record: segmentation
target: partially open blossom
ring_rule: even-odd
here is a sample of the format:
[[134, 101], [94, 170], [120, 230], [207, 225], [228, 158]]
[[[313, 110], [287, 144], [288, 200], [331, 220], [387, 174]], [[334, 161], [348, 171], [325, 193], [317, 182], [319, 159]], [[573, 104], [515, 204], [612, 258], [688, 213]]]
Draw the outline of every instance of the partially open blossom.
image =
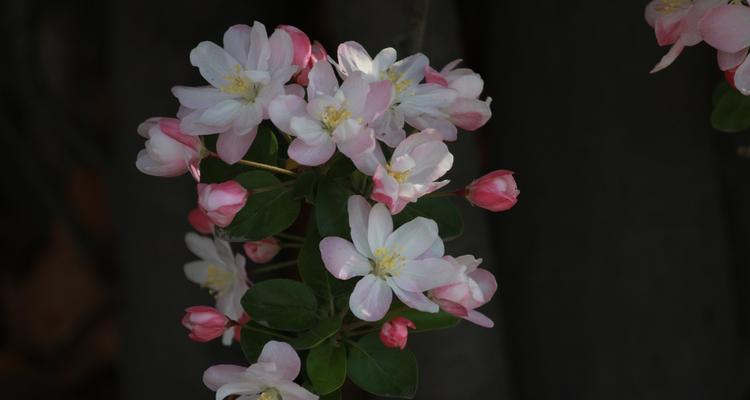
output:
[[[248, 282], [245, 267], [245, 258], [238, 254], [234, 255], [228, 242], [218, 238], [210, 239], [191, 232], [186, 234], [185, 241], [190, 251], [202, 259], [185, 264], [184, 273], [189, 280], [209, 289], [216, 299], [216, 309], [234, 321], [238, 321], [244, 316], [244, 310], [241, 304], [242, 297], [248, 289]], [[236, 327], [231, 327], [224, 332], [222, 343], [230, 345], [234, 336]]]
[[217, 184], [197, 184], [198, 200], [198, 206], [214, 224], [220, 227], [226, 227], [231, 223], [235, 216], [244, 206], [247, 200], [248, 192], [244, 187], [235, 181], [232, 180]]
[[145, 143], [145, 148], [137, 154], [136, 167], [143, 173], [155, 176], [171, 177], [178, 176], [189, 171], [198, 182], [200, 178], [199, 166], [201, 159], [202, 144], [199, 138], [188, 135], [181, 131], [179, 119], [155, 117], [147, 120], [139, 125], [138, 130], [139, 135], [147, 139]]
[[419, 129], [433, 128], [442, 133], [445, 140], [452, 141], [457, 140], [457, 132], [456, 127], [469, 131], [474, 131], [484, 126], [491, 116], [490, 104], [493, 99], [480, 100], [479, 97], [484, 87], [484, 83], [480, 75], [467, 68], [455, 68], [462, 60], [458, 59], [448, 64], [439, 72], [429, 66], [425, 66], [425, 74], [426, 82], [455, 90], [457, 94], [455, 101], [449, 106], [443, 110], [449, 118], [436, 118], [428, 115], [415, 117], [411, 122]]
[[204, 234], [213, 234], [214, 224], [208, 216], [199, 208], [195, 208], [189, 212], [188, 217], [188, 221], [191, 226], [198, 232]]
[[[420, 197], [435, 191], [448, 184], [449, 180], [436, 181], [452, 168], [453, 157], [446, 146], [440, 133], [431, 129], [411, 135], [401, 142], [392, 154], [390, 162], [381, 161], [375, 169], [373, 177], [374, 187], [371, 195], [373, 199], [386, 205], [393, 215], [401, 212], [408, 203], [417, 201]], [[382, 159], [382, 154], [377, 156]]]
[[516, 204], [518, 195], [521, 194], [513, 177], [513, 172], [506, 170], [497, 170], [483, 176], [473, 181], [466, 189], [466, 198], [473, 204], [482, 208], [495, 212], [508, 210]]
[[276, 400], [318, 400], [318, 396], [308, 391], [294, 382], [299, 374], [301, 366], [300, 358], [289, 344], [275, 341], [270, 341], [265, 344], [256, 364], [247, 368], [234, 365], [218, 365], [208, 368], [203, 375], [203, 382], [210, 389], [216, 392], [216, 400], [222, 400], [230, 396], [239, 396], [238, 399]]
[[372, 151], [376, 144], [372, 130], [366, 126], [385, 111], [393, 97], [393, 86], [388, 82], [368, 83], [360, 73], [353, 74], [346, 79], [340, 87], [332, 67], [326, 60], [315, 63], [309, 75], [309, 84], [307, 88], [308, 102], [300, 97], [293, 95], [281, 95], [270, 104], [269, 111], [271, 120], [279, 129], [295, 137], [288, 149], [289, 157], [302, 165], [313, 166], [320, 165], [329, 160], [337, 148], [348, 157], [355, 157], [362, 153]]
[[723, 5], [709, 11], [700, 23], [700, 31], [707, 43], [718, 50], [718, 59], [720, 68], [727, 73], [727, 81], [745, 95], [750, 95], [750, 60], [747, 56], [750, 45], [750, 7], [742, 5]]
[[474, 323], [480, 326], [490, 328], [494, 326], [494, 322], [483, 314], [475, 310], [490, 301], [497, 289], [497, 283], [495, 278], [488, 270], [477, 268], [482, 260], [469, 255], [454, 258], [449, 256], [444, 257], [458, 272], [458, 278], [454, 283], [431, 290], [429, 295], [444, 311]]
[[390, 81], [395, 89], [395, 95], [386, 111], [370, 124], [377, 138], [391, 147], [396, 147], [405, 137], [404, 122], [417, 126], [412, 121], [421, 118], [447, 119], [448, 115], [442, 110], [451, 105], [456, 97], [456, 91], [431, 83], [422, 84], [425, 68], [430, 62], [424, 54], [417, 53], [396, 62], [397, 54], [393, 48], [385, 48], [372, 59], [369, 54], [358, 42], [350, 41], [338, 46], [338, 69], [341, 76], [345, 77], [358, 72], [369, 82]]
[[258, 264], [266, 263], [270, 261], [278, 254], [281, 249], [281, 247], [277, 239], [273, 237], [269, 237], [260, 241], [249, 241], [244, 244], [243, 249], [250, 260]]
[[672, 45], [669, 51], [650, 72], [654, 73], [670, 66], [686, 47], [697, 45], [703, 40], [699, 27], [699, 23], [706, 13], [712, 9], [727, 2], [724, 0], [653, 0], [646, 6], [645, 17], [647, 21], [655, 30], [657, 41], [660, 46]]
[[364, 276], [357, 283], [350, 297], [349, 306], [355, 316], [366, 321], [378, 321], [387, 313], [394, 293], [405, 305], [418, 310], [433, 313], [439, 310], [438, 306], [426, 297], [423, 292], [453, 282], [458, 274], [448, 261], [441, 259], [444, 249], [443, 242], [438, 235], [438, 227], [434, 220], [418, 217], [394, 230], [391, 215], [383, 204], [370, 205], [362, 196], [354, 195], [348, 199], [348, 213], [352, 242], [339, 237], [326, 237], [320, 243], [321, 256], [327, 270], [336, 278], [345, 280], [358, 276]]
[[185, 309], [186, 313], [182, 320], [182, 325], [190, 331], [189, 338], [195, 341], [202, 342], [207, 342], [222, 336], [225, 331], [228, 327], [230, 321], [224, 314], [212, 307], [204, 306], [195, 306]]
[[326, 59], [327, 53], [322, 45], [316, 41], [311, 44], [309, 37], [302, 31], [294, 26], [286, 25], [280, 25], [278, 28], [287, 32], [291, 37], [294, 50], [294, 54], [293, 63], [298, 67], [298, 71], [296, 75], [296, 82], [303, 86], [307, 86], [309, 82], [308, 77], [309, 72], [315, 63], [318, 61]]
[[229, 28], [225, 34], [222, 47], [208, 41], [202, 42], [190, 52], [190, 63], [199, 69], [200, 73], [210, 86], [194, 87], [176, 86], [171, 90], [183, 106], [181, 125], [184, 131], [194, 135], [220, 134], [216, 145], [218, 154], [226, 163], [233, 164], [244, 156], [254, 140], [260, 122], [268, 117], [268, 104], [276, 97], [285, 93], [285, 86], [297, 69], [293, 63], [294, 51], [291, 36], [285, 31], [277, 28], [269, 38], [263, 24], [255, 22], [252, 27], [245, 25], [236, 25]]
[[408, 338], [408, 328], [416, 329], [416, 327], [412, 321], [403, 317], [396, 317], [385, 323], [381, 328], [379, 336], [384, 346], [391, 348], [398, 348], [402, 350], [405, 348]]

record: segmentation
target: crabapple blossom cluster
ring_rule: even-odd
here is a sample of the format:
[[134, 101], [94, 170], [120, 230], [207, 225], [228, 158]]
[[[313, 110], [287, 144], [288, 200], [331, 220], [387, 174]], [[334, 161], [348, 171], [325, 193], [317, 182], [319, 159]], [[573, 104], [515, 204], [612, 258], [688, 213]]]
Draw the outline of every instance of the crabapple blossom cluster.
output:
[[196, 182], [196, 206], [186, 216], [195, 231], [185, 234], [186, 247], [199, 259], [184, 264], [184, 275], [210, 292], [214, 304], [187, 307], [182, 323], [193, 341], [208, 342], [219, 338], [227, 347], [237, 341], [251, 366], [216, 365], [206, 370], [202, 381], [220, 400], [231, 397], [278, 400], [337, 398], [346, 380], [368, 392], [385, 397], [410, 398], [416, 394], [417, 378], [416, 360], [406, 346], [408, 333], [447, 328], [465, 320], [482, 327], [493, 327], [493, 320], [476, 310], [490, 301], [498, 287], [494, 277], [473, 255], [446, 256], [444, 241], [461, 235], [462, 219], [451, 198], [463, 199], [480, 208], [497, 212], [513, 208], [519, 194], [512, 171], [494, 171], [460, 188], [440, 191], [451, 183], [446, 177], [455, 162], [447, 143], [459, 139], [459, 130], [474, 131], [484, 126], [491, 116], [490, 98], [482, 99], [483, 82], [480, 75], [454, 61], [437, 71], [423, 53], [400, 58], [392, 47], [380, 51], [373, 57], [357, 42], [340, 43], [334, 56], [296, 27], [281, 25], [269, 35], [263, 23], [252, 24], [231, 26], [224, 35], [222, 44], [201, 41], [190, 53], [189, 60], [208, 84], [200, 87], [176, 86], [171, 89], [180, 105], [175, 117], [151, 117], [137, 128], [146, 141], [135, 166], [146, 175], [172, 177], [189, 173]]
[[750, 60], [747, 53], [750, 46], [750, 8], [746, 0], [653, 0], [646, 6], [645, 19], [654, 29], [659, 46], [671, 46], [669, 50], [653, 69], [652, 73], [665, 69], [675, 61], [685, 48], [705, 42], [716, 50], [719, 69], [724, 72], [727, 85], [721, 85], [717, 90], [714, 103], [715, 107], [712, 119], [713, 126], [720, 130], [733, 132], [750, 128], [750, 121], [745, 110], [750, 103]]

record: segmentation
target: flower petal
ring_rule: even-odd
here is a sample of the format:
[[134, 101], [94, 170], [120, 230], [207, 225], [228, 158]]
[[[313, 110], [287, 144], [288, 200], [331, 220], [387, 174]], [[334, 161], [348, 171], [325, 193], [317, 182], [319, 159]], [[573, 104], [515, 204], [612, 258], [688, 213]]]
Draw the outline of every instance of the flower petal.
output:
[[359, 195], [354, 195], [348, 198], [347, 207], [352, 240], [358, 252], [363, 255], [369, 258], [373, 258], [368, 241], [368, 223], [371, 207], [365, 198]]
[[207, 41], [199, 43], [190, 53], [190, 61], [192, 65], [198, 67], [201, 74], [208, 83], [218, 89], [227, 83], [225, 77], [229, 76], [234, 74], [238, 65], [240, 65], [238, 61], [223, 49], [214, 43]]
[[213, 239], [199, 235], [193, 232], [190, 232], [185, 234], [185, 242], [189, 250], [194, 254], [202, 259], [207, 261], [222, 262], [222, 261], [218, 254]]
[[268, 109], [270, 118], [274, 125], [283, 132], [290, 133], [291, 131], [290, 121], [292, 117], [301, 117], [306, 115], [306, 102], [300, 97], [293, 95], [281, 95], [274, 99], [270, 104]]
[[743, 94], [747, 96], [750, 95], [750, 56], [737, 68], [734, 78], [734, 83], [736, 88]]
[[363, 108], [359, 113], [359, 117], [361, 117], [365, 123], [372, 122], [385, 112], [392, 102], [395, 95], [395, 89], [392, 83], [387, 80], [369, 83], [369, 90], [366, 101]]
[[220, 134], [217, 141], [217, 152], [220, 158], [228, 164], [232, 165], [242, 159], [249, 149], [257, 134], [257, 126], [253, 130], [246, 134], [242, 135], [237, 135], [231, 132], [228, 132]]
[[256, 20], [251, 28], [250, 37], [250, 46], [245, 66], [249, 70], [255, 70], [268, 71], [268, 61], [270, 57], [270, 47], [267, 32], [264, 25]]
[[242, 380], [242, 375], [246, 369], [245, 367], [234, 365], [216, 365], [208, 368], [203, 375], [203, 383], [210, 389], [214, 391], [218, 390], [222, 386], [231, 382], [236, 382]]
[[231, 124], [235, 116], [240, 110], [242, 107], [242, 103], [233, 99], [227, 99], [215, 104], [204, 111], [199, 118], [199, 122], [206, 125], [218, 127], [223, 127]]
[[359, 43], [353, 41], [349, 41], [339, 45], [337, 52], [339, 65], [339, 71], [342, 76], [347, 76], [353, 72], [357, 71], [361, 71], [367, 74], [371, 73], [373, 61], [367, 52]]
[[398, 247], [400, 249], [399, 253], [408, 259], [414, 259], [427, 251], [438, 237], [438, 227], [435, 221], [422, 217], [418, 217], [404, 224], [390, 234], [385, 242], [385, 247], [390, 248], [394, 248]]
[[748, 49], [745, 49], [739, 52], [733, 53], [724, 52], [720, 50], [717, 51], [717, 59], [719, 67], [722, 71], [727, 71], [739, 66], [746, 58], [748, 54]]
[[399, 80], [408, 80], [415, 84], [421, 81], [424, 77], [424, 73], [425, 67], [429, 64], [429, 60], [423, 53], [416, 53], [401, 60], [395, 63], [391, 67], [391, 69], [396, 71], [402, 75]]
[[261, 353], [258, 359], [258, 363], [273, 363], [276, 367], [276, 376], [282, 380], [292, 381], [299, 375], [301, 363], [300, 359], [295, 350], [287, 343], [275, 341], [270, 341], [265, 344]]
[[289, 146], [288, 151], [290, 158], [302, 165], [311, 166], [316, 166], [321, 165], [330, 159], [336, 150], [336, 145], [330, 140], [323, 140], [319, 145], [309, 145], [299, 138], [295, 138]]
[[369, 260], [358, 251], [352, 243], [339, 237], [326, 237], [319, 244], [322, 260], [327, 270], [337, 279], [346, 280], [356, 276], [363, 276], [371, 272], [372, 266]]
[[238, 61], [244, 63], [247, 59], [247, 55], [249, 50], [251, 39], [251, 27], [245, 24], [238, 24], [229, 28], [225, 33], [223, 39], [223, 43], [224, 49]]
[[403, 303], [412, 308], [424, 312], [435, 313], [439, 311], [439, 307], [422, 293], [420, 292], [410, 292], [402, 289], [389, 277], [387, 280], [388, 284], [393, 291], [393, 292]]
[[479, 326], [486, 328], [490, 328], [494, 327], [494, 322], [489, 318], [483, 314], [475, 310], [468, 310], [468, 315], [463, 318]]
[[331, 64], [326, 60], [321, 60], [314, 64], [308, 75], [309, 82], [307, 91], [309, 99], [311, 100], [320, 95], [324, 95], [333, 96], [339, 86]]
[[700, 23], [700, 30], [704, 40], [710, 45], [718, 50], [731, 53], [736, 53], [750, 46], [750, 8], [742, 5], [725, 5], [714, 8], [706, 14]]
[[375, 253], [377, 249], [387, 245], [386, 241], [393, 232], [393, 221], [390, 213], [383, 204], [378, 203], [371, 208], [368, 220], [368, 242], [372, 253]]
[[670, 49], [667, 53], [657, 64], [650, 72], [652, 74], [660, 71], [666, 68], [672, 64], [682, 52], [685, 48], [685, 44], [679, 39]]
[[398, 275], [393, 277], [394, 282], [401, 288], [407, 291], [414, 292], [422, 292], [448, 284], [455, 280], [457, 276], [457, 272], [453, 267], [450, 262], [439, 258], [427, 258], [427, 259], [407, 261], [400, 271]]
[[224, 100], [231, 99], [232, 96], [217, 89], [212, 86], [191, 87], [187, 86], [174, 86], [171, 90], [173, 94], [179, 101], [181, 105], [194, 109], [206, 109]]
[[377, 321], [383, 318], [389, 309], [392, 299], [392, 291], [388, 284], [383, 280], [372, 275], [365, 275], [356, 285], [351, 295], [349, 303], [351, 311], [356, 317], [365, 321]]
[[284, 382], [277, 385], [276, 388], [280, 392], [282, 400], [317, 400], [320, 398], [316, 395], [315, 395], [297, 384], [293, 382]]
[[233, 395], [253, 395], [261, 393], [264, 389], [266, 385], [261, 382], [248, 381], [246, 380], [239, 382], [229, 383], [222, 386], [216, 391], [216, 400], [222, 400]]

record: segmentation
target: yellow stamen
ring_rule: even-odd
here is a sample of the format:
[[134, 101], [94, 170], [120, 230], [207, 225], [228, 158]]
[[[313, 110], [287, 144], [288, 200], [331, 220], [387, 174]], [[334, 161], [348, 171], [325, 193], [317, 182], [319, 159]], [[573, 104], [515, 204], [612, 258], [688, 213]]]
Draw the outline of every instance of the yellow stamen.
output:
[[326, 130], [332, 132], [340, 124], [345, 120], [351, 117], [352, 113], [344, 106], [337, 108], [333, 106], [327, 106], [324, 111], [321, 120]]
[[395, 88], [396, 93], [398, 94], [402, 92], [412, 85], [412, 81], [408, 79], [402, 79], [404, 74], [389, 69], [386, 74], [385, 78], [393, 83]]
[[396, 249], [391, 249], [380, 247], [375, 250], [374, 255], [375, 257], [374, 274], [382, 278], [389, 276], [397, 276], [400, 272], [400, 270], [406, 260]]
[[692, 0], [660, 0], [660, 2], [655, 5], [654, 9], [658, 12], [664, 15], [670, 14], [674, 12], [679, 11], [683, 9], [692, 4]]
[[270, 389], [265, 391], [258, 397], [258, 400], [282, 400], [282, 398], [278, 390], [274, 389]]
[[397, 182], [402, 184], [406, 182], [410, 175], [410, 170], [402, 171], [394, 171], [389, 164], [388, 166], [387, 164], [386, 169], [389, 175], [394, 178]]
[[250, 102], [254, 100], [257, 95], [258, 90], [254, 82], [243, 74], [242, 67], [238, 64], [235, 69], [237, 71], [232, 75], [228, 75], [223, 77], [228, 83], [220, 87], [220, 91], [236, 96], [241, 97]]
[[209, 288], [215, 295], [222, 291], [230, 285], [232, 281], [233, 277], [231, 272], [212, 264], [208, 266], [206, 274], [206, 280], [203, 286]]

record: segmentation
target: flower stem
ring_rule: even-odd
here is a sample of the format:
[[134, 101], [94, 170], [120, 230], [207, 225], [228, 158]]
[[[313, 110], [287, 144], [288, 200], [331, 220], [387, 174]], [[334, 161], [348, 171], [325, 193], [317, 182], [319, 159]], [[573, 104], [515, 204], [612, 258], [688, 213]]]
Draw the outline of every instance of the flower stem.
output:
[[[268, 170], [269, 171], [284, 174], [290, 176], [296, 176], [295, 172], [282, 168], [262, 163], [246, 160], [238, 160], [237, 163], [260, 169]], [[219, 158], [218, 154], [212, 151], [208, 151], [208, 155], [213, 156], [211, 157]]]
[[297, 264], [297, 260], [288, 260], [290, 261], [279, 262], [281, 263], [272, 264], [252, 270], [251, 273], [253, 274], [270, 272], [282, 269], [288, 267], [293, 266]]

